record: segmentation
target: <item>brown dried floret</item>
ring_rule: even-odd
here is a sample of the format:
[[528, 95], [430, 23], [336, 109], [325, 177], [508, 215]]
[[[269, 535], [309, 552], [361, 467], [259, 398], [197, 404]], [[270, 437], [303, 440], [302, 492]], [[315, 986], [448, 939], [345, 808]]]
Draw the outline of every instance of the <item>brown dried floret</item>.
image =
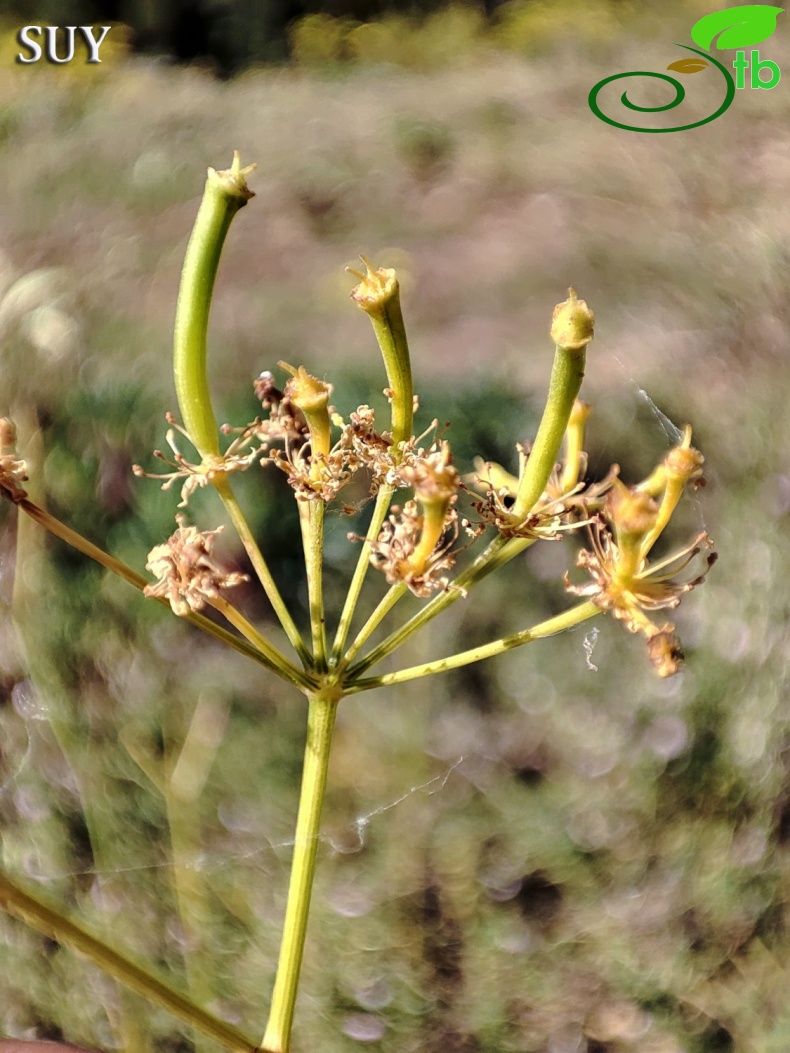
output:
[[[186, 507], [190, 497], [197, 489], [205, 487], [220, 475], [228, 475], [248, 468], [261, 459], [261, 446], [253, 447], [250, 442], [256, 437], [250, 429], [242, 429], [242, 433], [230, 445], [222, 456], [205, 458], [200, 463], [194, 464], [188, 461], [178, 448], [175, 437], [177, 431], [191, 442], [189, 434], [176, 421], [172, 414], [168, 413], [165, 418], [170, 426], [165, 438], [173, 453], [172, 460], [159, 450], [154, 450], [154, 456], [171, 466], [175, 470], [165, 473], [148, 473], [138, 464], [131, 466], [134, 474], [141, 477], [163, 480], [161, 490], [170, 490], [178, 480], [184, 480], [181, 490], [179, 507]], [[227, 433], [230, 429], [222, 428]]]
[[248, 575], [238, 572], [228, 572], [213, 558], [212, 549], [222, 527], [209, 531], [198, 531], [195, 527], [186, 525], [184, 516], [176, 516], [178, 528], [167, 542], [154, 547], [149, 554], [146, 567], [158, 580], [144, 588], [145, 596], [166, 598], [177, 615], [183, 616], [192, 611], [200, 611], [220, 595], [220, 590], [232, 588], [248, 580]]
[[712, 549], [712, 543], [706, 532], [700, 533], [691, 543], [653, 565], [643, 558], [633, 561], [632, 552], [635, 545], [618, 544], [603, 517], [598, 516], [589, 527], [590, 548], [579, 552], [577, 566], [588, 571], [592, 581], [578, 587], [571, 584], [566, 573], [565, 582], [567, 590], [574, 595], [589, 599], [598, 607], [622, 622], [630, 632], [640, 633], [647, 638], [651, 662], [661, 676], [667, 676], [677, 671], [682, 661], [682, 649], [670, 622], [658, 628], [645, 613], [677, 608], [683, 596], [702, 582], [717, 557], [715, 552], [708, 552], [702, 572], [685, 580], [677, 577], [704, 551]]
[[408, 500], [401, 509], [394, 506], [377, 540], [371, 544], [370, 563], [384, 574], [388, 584], [405, 583], [416, 596], [426, 597], [438, 589], [446, 589], [449, 585], [449, 580], [444, 573], [454, 566], [456, 554], [452, 549], [458, 534], [457, 514], [453, 508], [445, 518], [445, 530], [438, 543], [427, 556], [418, 555], [426, 521], [415, 500]]
[[[485, 499], [474, 501], [473, 505], [484, 524], [494, 526], [504, 537], [516, 537], [537, 540], [561, 540], [564, 535], [587, 524], [592, 511], [600, 505], [602, 498], [612, 485], [619, 469], [614, 465], [602, 481], [591, 483], [569, 481], [565, 463], [555, 465], [540, 500], [525, 516], [518, 518], [512, 512], [518, 480], [507, 476], [499, 466], [484, 463], [478, 459], [476, 485], [486, 487]], [[580, 453], [578, 465], [581, 475], [586, 468], [586, 454]]]
[[9, 417], [0, 418], [0, 489], [7, 498], [16, 503], [27, 497], [27, 493], [20, 484], [28, 480], [28, 472], [26, 462], [18, 457], [15, 450], [17, 438], [16, 426]]

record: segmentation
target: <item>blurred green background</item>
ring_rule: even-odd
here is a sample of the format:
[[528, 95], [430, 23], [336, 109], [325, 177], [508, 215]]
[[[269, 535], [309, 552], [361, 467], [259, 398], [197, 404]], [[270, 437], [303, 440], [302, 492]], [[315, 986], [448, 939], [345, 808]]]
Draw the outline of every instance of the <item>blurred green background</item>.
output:
[[[533, 436], [550, 370], [549, 317], [572, 283], [598, 314], [583, 396], [594, 405], [588, 444], [593, 475], [617, 461], [628, 483], [646, 475], [687, 420], [705, 457], [708, 486], [688, 503], [687, 531], [709, 527], [721, 560], [677, 615], [688, 667], [669, 682], [653, 677], [641, 643], [608, 619], [463, 671], [345, 700], [341, 706], [295, 1038], [296, 1050], [450, 1053], [785, 1053], [790, 1046], [788, 903], [790, 892], [790, 744], [787, 688], [790, 467], [788, 260], [790, 256], [790, 88], [740, 92], [726, 115], [695, 132], [638, 136], [595, 120], [585, 101], [592, 84], [614, 72], [665, 67], [709, 4], [535, 3], [506, 4], [492, 20], [467, 7], [360, 22], [318, 13], [290, 26], [290, 61], [219, 80], [208, 65], [182, 68], [128, 53], [119, 28], [101, 67], [15, 67], [17, 22], [5, 22], [0, 61], [0, 412], [14, 414], [33, 469], [30, 493], [79, 530], [142, 570], [148, 550], [171, 532], [177, 498], [129, 470], [164, 442], [164, 411], [174, 410], [169, 341], [180, 267], [208, 164], [224, 168], [238, 148], [257, 196], [235, 221], [222, 263], [212, 318], [211, 357], [219, 419], [243, 423], [257, 412], [250, 379], [285, 358], [331, 381], [340, 413], [369, 401], [384, 412], [383, 373], [368, 322], [347, 298], [358, 253], [399, 269], [423, 424], [446, 420], [460, 470], [478, 454], [513, 466], [515, 443]], [[304, 733], [304, 700], [2, 508], [0, 512], [0, 806], [4, 865], [128, 951], [169, 972], [220, 1014], [254, 1034], [263, 1030], [280, 930]], [[188, 1050], [193, 1039], [169, 1017], [122, 993], [82, 959], [0, 916], [0, 1033], [133, 1049]], [[408, 665], [520, 629], [566, 606], [560, 576], [575, 561], [574, 542], [537, 546], [410, 642], [392, 666]], [[306, 620], [297, 524], [284, 480], [267, 471], [238, 488], [283, 590]], [[360, 523], [328, 517], [328, 593], [340, 603], [356, 551], [345, 536]], [[162, 781], [189, 729], [190, 777], [167, 795]], [[202, 492], [189, 507], [205, 528], [220, 522], [220, 507]], [[782, 22], [761, 52], [790, 69]], [[278, 639], [269, 612], [250, 589], [246, 609]], [[244, 568], [243, 552], [226, 531], [224, 555]], [[362, 609], [370, 610], [383, 588], [371, 573]], [[179, 920], [175, 888], [191, 906]]]

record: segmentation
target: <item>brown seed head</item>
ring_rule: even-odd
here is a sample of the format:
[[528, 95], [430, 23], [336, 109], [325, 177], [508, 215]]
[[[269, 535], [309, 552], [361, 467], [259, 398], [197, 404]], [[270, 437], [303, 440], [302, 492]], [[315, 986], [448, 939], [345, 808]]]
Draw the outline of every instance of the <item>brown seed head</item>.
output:
[[671, 623], [667, 623], [648, 640], [647, 646], [650, 663], [662, 679], [676, 674], [682, 666], [684, 661], [684, 654], [681, 643], [674, 631], [674, 627]]

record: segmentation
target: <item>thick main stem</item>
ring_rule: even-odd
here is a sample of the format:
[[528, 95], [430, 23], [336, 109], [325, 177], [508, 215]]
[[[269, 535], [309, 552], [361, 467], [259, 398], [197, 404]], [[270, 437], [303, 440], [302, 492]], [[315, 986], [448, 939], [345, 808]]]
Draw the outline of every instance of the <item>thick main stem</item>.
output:
[[281, 947], [269, 1019], [261, 1045], [269, 1053], [288, 1053], [302, 961], [315, 868], [321, 814], [326, 785], [329, 757], [337, 705], [340, 695], [336, 687], [309, 696], [308, 727], [293, 856]]

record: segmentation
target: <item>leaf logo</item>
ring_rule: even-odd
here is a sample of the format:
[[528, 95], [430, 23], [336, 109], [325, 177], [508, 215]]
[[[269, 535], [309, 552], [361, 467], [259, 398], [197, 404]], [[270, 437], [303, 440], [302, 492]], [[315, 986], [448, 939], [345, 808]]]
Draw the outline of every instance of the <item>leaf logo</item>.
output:
[[771, 5], [749, 4], [705, 15], [694, 24], [691, 31], [691, 37], [700, 48], [711, 49], [714, 39], [718, 38], [715, 45], [717, 49], [745, 48], [763, 42], [775, 32], [778, 15], [784, 10]]
[[666, 67], [668, 70], [683, 74], [690, 74], [697, 73], [708, 67], [709, 63], [699, 58], [689, 58], [691, 57], [677, 60]]

